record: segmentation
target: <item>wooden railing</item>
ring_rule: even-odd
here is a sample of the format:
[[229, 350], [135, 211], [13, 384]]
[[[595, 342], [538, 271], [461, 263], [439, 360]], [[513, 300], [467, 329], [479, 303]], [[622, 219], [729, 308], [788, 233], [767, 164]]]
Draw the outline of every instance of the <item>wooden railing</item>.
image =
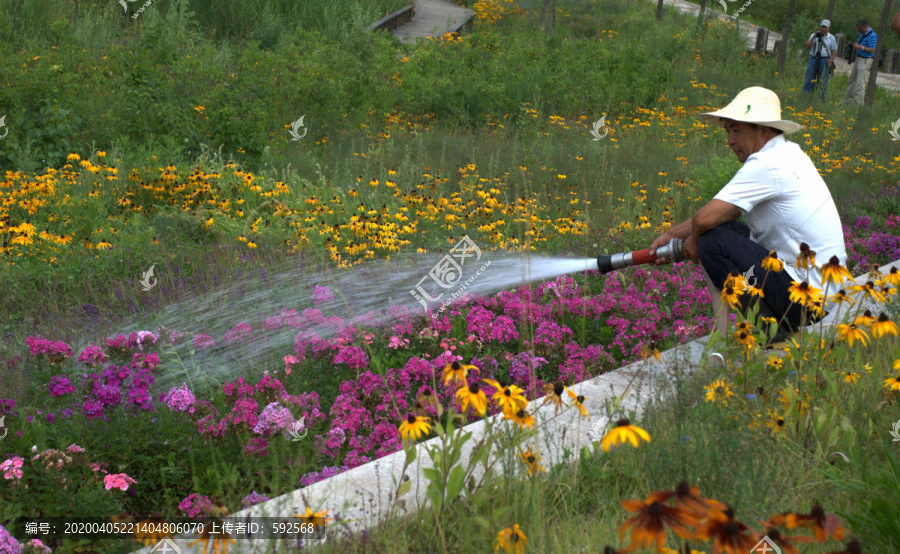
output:
[[367, 28], [367, 31], [372, 32], [378, 30], [392, 31], [411, 20], [415, 13], [415, 9], [413, 5], [411, 5], [392, 13]]

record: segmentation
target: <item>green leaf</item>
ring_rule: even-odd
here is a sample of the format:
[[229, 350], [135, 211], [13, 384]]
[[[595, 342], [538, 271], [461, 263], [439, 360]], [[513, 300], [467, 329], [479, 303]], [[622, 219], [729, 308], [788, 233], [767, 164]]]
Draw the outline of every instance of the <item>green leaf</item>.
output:
[[464, 484], [465, 470], [461, 465], [456, 465], [450, 472], [447, 487], [447, 493], [446, 495], [448, 502], [453, 501], [460, 493]]
[[417, 454], [417, 446], [413, 443], [409, 443], [406, 448], [406, 465], [410, 465], [416, 460]]
[[491, 530], [491, 525], [487, 520], [480, 516], [475, 516], [468, 518], [468, 522], [469, 521], [476, 524], [480, 527], [484, 529], [485, 531], [490, 532]]
[[397, 497], [403, 496], [410, 491], [412, 484], [412, 480], [408, 480], [403, 482], [398, 489], [397, 493]]
[[491, 519], [496, 521], [496, 520], [504, 515], [510, 508], [509, 506], [503, 506], [505, 507], [496, 508], [491, 515]]
[[430, 482], [435, 483], [439, 483], [442, 481], [441, 474], [438, 470], [429, 468], [423, 469], [423, 474]]

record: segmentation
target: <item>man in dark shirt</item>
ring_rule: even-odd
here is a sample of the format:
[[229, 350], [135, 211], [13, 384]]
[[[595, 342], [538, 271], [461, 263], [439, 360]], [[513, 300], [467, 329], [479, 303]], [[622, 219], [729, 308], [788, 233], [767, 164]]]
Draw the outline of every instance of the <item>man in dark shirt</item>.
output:
[[857, 41], [850, 45], [855, 51], [855, 59], [852, 64], [848, 87], [845, 98], [840, 104], [848, 104], [853, 103], [863, 105], [866, 86], [872, 64], [877, 43], [877, 37], [873, 29], [869, 27], [865, 19], [861, 19], [855, 24], [859, 34]]

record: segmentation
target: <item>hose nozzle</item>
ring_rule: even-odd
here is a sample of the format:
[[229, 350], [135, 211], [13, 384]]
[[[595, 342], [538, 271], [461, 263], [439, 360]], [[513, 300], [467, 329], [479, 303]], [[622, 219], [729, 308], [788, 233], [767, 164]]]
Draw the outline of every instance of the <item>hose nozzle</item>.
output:
[[683, 248], [684, 240], [679, 238], [673, 238], [665, 245], [658, 248], [655, 255], [651, 256], [648, 249], [610, 255], [601, 255], [597, 257], [598, 265], [598, 270], [603, 274], [630, 266], [651, 263], [655, 262], [658, 258], [666, 258], [674, 262], [678, 262], [683, 261], [684, 257]]

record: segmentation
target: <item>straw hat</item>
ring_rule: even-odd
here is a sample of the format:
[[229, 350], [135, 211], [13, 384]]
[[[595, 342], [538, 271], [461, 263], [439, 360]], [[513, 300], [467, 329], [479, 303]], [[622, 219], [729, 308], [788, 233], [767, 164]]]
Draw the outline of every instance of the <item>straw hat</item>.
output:
[[781, 119], [781, 105], [777, 94], [768, 89], [760, 87], [751, 87], [741, 91], [730, 104], [718, 111], [701, 114], [700, 118], [713, 123], [724, 124], [722, 119], [727, 119], [770, 127], [781, 130], [787, 135], [804, 128], [803, 126], [791, 121]]

